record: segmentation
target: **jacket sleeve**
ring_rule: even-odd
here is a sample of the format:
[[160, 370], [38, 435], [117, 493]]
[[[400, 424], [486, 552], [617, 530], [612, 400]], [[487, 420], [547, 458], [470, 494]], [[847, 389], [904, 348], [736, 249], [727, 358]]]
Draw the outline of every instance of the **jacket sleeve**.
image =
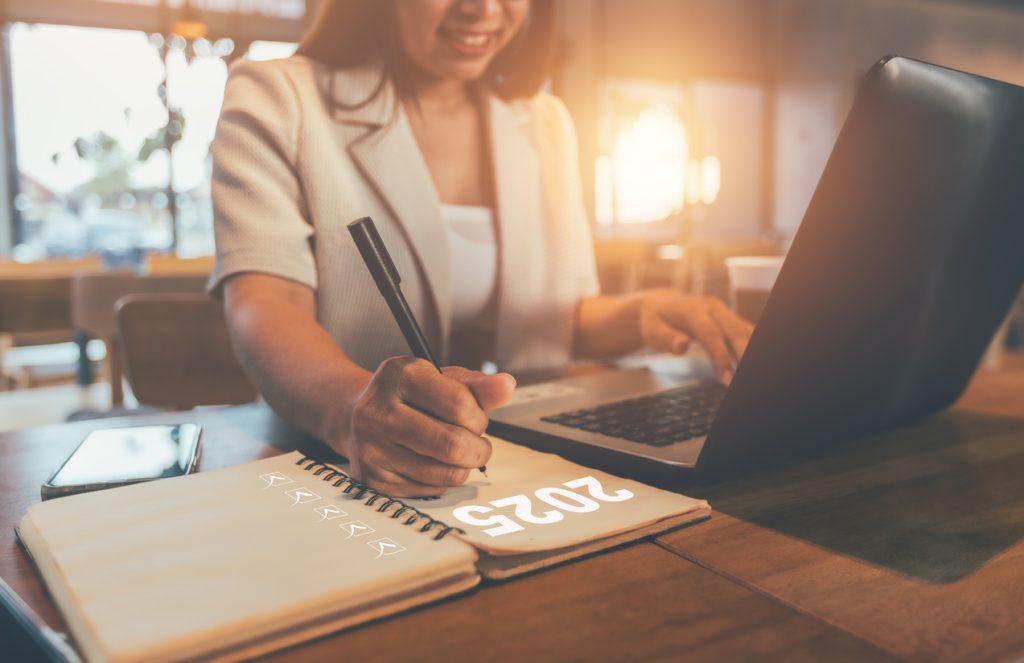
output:
[[217, 261], [209, 288], [216, 295], [226, 278], [239, 273], [258, 272], [286, 278], [316, 289], [317, 275], [312, 244], [313, 232], [295, 169], [297, 142], [302, 116], [295, 91], [282, 63], [240, 61], [231, 68], [212, 150], [213, 158], [212, 192]]

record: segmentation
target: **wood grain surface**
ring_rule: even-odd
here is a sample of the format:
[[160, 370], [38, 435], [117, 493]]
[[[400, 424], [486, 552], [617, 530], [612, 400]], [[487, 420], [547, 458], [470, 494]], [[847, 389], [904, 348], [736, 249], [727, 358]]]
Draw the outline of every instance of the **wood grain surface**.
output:
[[[878, 648], [717, 575], [646, 541], [507, 582], [484, 586], [473, 593], [320, 640], [279, 654], [280, 660], [394, 660], [644, 660], [886, 660], [890, 657]], [[83, 422], [0, 434], [0, 575], [48, 623], [60, 631], [65, 627], [36, 573], [15, 540], [13, 527], [28, 507], [39, 500], [39, 485], [91, 429], [131, 424], [194, 421], [203, 426], [202, 470], [246, 462], [297, 448], [309, 452], [316, 444], [288, 427], [262, 406], [253, 405]]]
[[368, 625], [342, 636], [308, 644], [299, 650], [282, 652], [278, 660], [303, 662], [336, 660], [371, 661], [746, 661], [761, 660], [810, 661], [898, 661], [875, 648], [756, 594], [651, 544], [634, 545], [501, 584], [486, 586], [474, 593], [392, 620]]
[[915, 426], [872, 437], [838, 454], [715, 487], [704, 493], [716, 509], [716, 517], [704, 527], [681, 530], [659, 538], [658, 544], [704, 567], [867, 640], [900, 657], [916, 660], [989, 660], [1017, 658], [1024, 650], [1024, 361], [1014, 356], [1008, 369], [995, 373], [981, 371], [956, 407]]

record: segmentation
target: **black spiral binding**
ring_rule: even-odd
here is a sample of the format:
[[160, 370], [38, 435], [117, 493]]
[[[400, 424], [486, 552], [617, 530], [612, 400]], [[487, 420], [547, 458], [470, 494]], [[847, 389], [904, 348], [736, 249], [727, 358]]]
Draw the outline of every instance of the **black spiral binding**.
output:
[[390, 514], [390, 518], [399, 518], [404, 514], [409, 513], [403, 524], [407, 526], [415, 525], [421, 520], [425, 521], [419, 528], [419, 532], [426, 533], [436, 526], [441, 526], [433, 538], [438, 541], [453, 531], [463, 534], [467, 533], [460, 528], [449, 526], [442, 521], [435, 519], [414, 507], [362, 484], [343, 472], [313, 458], [304, 456], [295, 463], [306, 471], [311, 471], [316, 476], [342, 490], [346, 494], [353, 494], [354, 499], [362, 501], [368, 506], [374, 506], [378, 501], [384, 500], [377, 508], [378, 512], [384, 513], [397, 506]]

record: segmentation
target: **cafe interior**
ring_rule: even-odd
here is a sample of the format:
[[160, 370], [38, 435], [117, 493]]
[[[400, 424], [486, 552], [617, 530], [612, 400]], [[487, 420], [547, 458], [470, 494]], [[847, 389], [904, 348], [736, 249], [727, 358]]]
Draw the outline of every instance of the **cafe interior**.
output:
[[[41, 446], [66, 425], [124, 425], [139, 416], [229, 411], [262, 401], [233, 347], [221, 300], [207, 294], [216, 255], [212, 152], [229, 69], [238, 62], [290, 58], [325, 0], [3, 0], [0, 85], [0, 436], [25, 435]], [[602, 293], [621, 294], [659, 287], [718, 299], [756, 320], [796, 235], [867, 71], [882, 58], [894, 54], [1024, 87], [1024, 5], [1014, 0], [547, 0], [556, 5], [556, 48], [544, 89], [564, 101], [576, 130], [581, 188]], [[707, 574], [698, 607], [676, 606], [657, 632], [642, 639], [615, 636], [635, 649], [607, 648], [595, 617], [580, 616], [564, 637], [547, 634], [547, 622], [522, 624], [545, 634], [535, 647], [488, 644], [480, 659], [687, 660], [684, 644], [696, 659], [990, 660], [1013, 658], [1024, 652], [1024, 612], [1020, 606], [1024, 493], [1007, 475], [1024, 457], [1024, 368], [1024, 298], [1019, 293], [987, 345], [963, 403], [925, 425], [911, 446], [933, 437], [939, 450], [897, 463], [876, 450], [857, 457], [858, 468], [820, 482], [793, 470], [783, 480], [799, 487], [802, 501], [836, 506], [830, 517], [796, 507], [765, 479], [710, 502], [714, 513], [702, 536], [651, 544], [652, 567], [671, 549], [689, 565], [679, 574]], [[456, 600], [394, 621], [386, 620], [314, 646], [324, 660], [349, 647], [391, 661], [389, 632], [429, 636], [433, 609], [467, 620]], [[502, 592], [511, 606], [545, 590], [543, 572], [480, 591], [471, 601]], [[750, 266], [764, 270], [761, 298], [742, 303], [737, 281]], [[735, 550], [767, 545], [761, 566], [745, 575]], [[940, 502], [954, 520], [906, 512], [915, 500]], [[623, 361], [632, 365], [677, 359], [641, 350]], [[573, 609], [595, 609], [612, 599], [583, 593]], [[699, 620], [699, 611], [739, 621], [732, 630]], [[883, 516], [877, 532], [870, 525], [880, 511], [905, 513], [899, 527]], [[782, 559], [783, 539], [801, 547], [790, 569]], [[600, 556], [559, 568], [558, 588], [575, 565], [599, 564]], [[669, 646], [665, 629], [690, 640]], [[943, 420], [967, 406], [966, 422]], [[586, 371], [593, 363], [581, 362], [558, 370]], [[728, 526], [740, 521], [757, 529], [750, 534]], [[873, 516], [851, 505], [868, 499]], [[636, 545], [611, 554], [639, 556]], [[724, 562], [700, 558], [719, 549]], [[944, 461], [941, 477], [928, 468]], [[972, 504], [976, 521], [961, 513]]]
[[[299, 0], [125, 0], [7, 0], [4, 5], [3, 117], [0, 234], [2, 309], [0, 324], [0, 427], [6, 430], [134, 409], [247, 402], [256, 396], [237, 372], [220, 370], [232, 363], [217, 329], [215, 306], [160, 325], [119, 328], [113, 308], [120, 296], [203, 291], [214, 253], [210, 144], [214, 138], [228, 67], [235, 59], [281, 59], [293, 53], [319, 3]], [[730, 298], [725, 257], [785, 255], [854, 97], [857, 81], [874, 61], [887, 54], [904, 55], [1010, 82], [1024, 83], [1024, 16], [1014, 2], [883, 0], [643, 1], [560, 2], [556, 56], [548, 88], [565, 102], [576, 125], [584, 202], [592, 227], [602, 291], [615, 293], [660, 286]], [[219, 339], [215, 348], [173, 347], [180, 355], [162, 361], [193, 377], [168, 383], [151, 364], [154, 354], [198, 324]], [[1022, 315], [1018, 306], [999, 333], [986, 360], [996, 366], [1009, 349], [1024, 343]]]

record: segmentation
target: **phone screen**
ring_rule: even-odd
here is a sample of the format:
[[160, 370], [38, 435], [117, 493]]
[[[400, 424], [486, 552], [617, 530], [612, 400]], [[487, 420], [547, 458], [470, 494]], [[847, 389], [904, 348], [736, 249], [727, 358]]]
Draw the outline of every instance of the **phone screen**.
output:
[[64, 488], [102, 484], [118, 484], [151, 479], [180, 476], [189, 473], [193, 468], [198, 449], [199, 426], [195, 424], [180, 424], [131, 427], [99, 430], [91, 432], [47, 483], [54, 488]]

